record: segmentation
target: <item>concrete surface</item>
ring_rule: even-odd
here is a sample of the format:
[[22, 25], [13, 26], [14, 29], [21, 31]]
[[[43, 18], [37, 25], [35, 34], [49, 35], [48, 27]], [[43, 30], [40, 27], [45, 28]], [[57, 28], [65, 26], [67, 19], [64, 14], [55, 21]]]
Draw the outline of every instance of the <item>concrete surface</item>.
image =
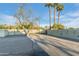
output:
[[[45, 53], [51, 56], [79, 56], [79, 42], [71, 41], [66, 39], [58, 38], [51, 36], [44, 35], [40, 34], [31, 34], [30, 36], [34, 42], [36, 42], [38, 45], [39, 46], [42, 48]], [[40, 50], [39, 48], [38, 50]], [[42, 56], [42, 53], [41, 54]]]
[[33, 51], [32, 44], [33, 44], [32, 40], [27, 37], [23, 35], [15, 35], [17, 36], [12, 35], [14, 36], [1, 37], [0, 40], [0, 55], [3, 55], [1, 56], [6, 55], [16, 55], [14, 56], [19, 55], [31, 55]]

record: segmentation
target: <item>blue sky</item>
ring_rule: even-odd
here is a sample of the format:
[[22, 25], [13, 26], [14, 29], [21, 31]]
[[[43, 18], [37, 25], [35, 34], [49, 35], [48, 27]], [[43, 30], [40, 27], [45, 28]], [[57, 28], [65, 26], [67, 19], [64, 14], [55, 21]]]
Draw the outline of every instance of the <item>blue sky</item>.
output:
[[[61, 10], [60, 23], [65, 25], [67, 27], [76, 27], [74, 28], [78, 27], [79, 28], [78, 24], [79, 26], [79, 4], [75, 3], [71, 4], [72, 3], [67, 4], [69, 3], [65, 3], [64, 5], [64, 9], [62, 12]], [[8, 4], [4, 3], [1, 3], [0, 6], [0, 24], [12, 24], [10, 25], [15, 24], [16, 20], [13, 16], [16, 12], [19, 6], [19, 4], [13, 3], [6, 3]], [[31, 15], [35, 17], [39, 16], [40, 18], [40, 22], [41, 26], [45, 26], [49, 25], [49, 17], [47, 16], [49, 16], [48, 12], [48, 8], [43, 6], [45, 5], [40, 3], [34, 3], [36, 4], [32, 3], [34, 4], [29, 3], [31, 4], [27, 4], [25, 5], [25, 9], [27, 12], [30, 8], [31, 10], [32, 8], [33, 12]], [[53, 26], [53, 22], [54, 12], [53, 14], [54, 10], [52, 7], [52, 24]], [[58, 20], [57, 13], [56, 15], [56, 20]]]

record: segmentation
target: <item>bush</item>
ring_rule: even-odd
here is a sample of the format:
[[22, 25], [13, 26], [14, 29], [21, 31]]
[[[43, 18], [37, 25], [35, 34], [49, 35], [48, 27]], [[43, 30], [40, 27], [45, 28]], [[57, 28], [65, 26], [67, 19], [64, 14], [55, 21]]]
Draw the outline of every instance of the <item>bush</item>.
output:
[[51, 27], [55, 30], [60, 30], [64, 29], [64, 25], [60, 24], [55, 24]]

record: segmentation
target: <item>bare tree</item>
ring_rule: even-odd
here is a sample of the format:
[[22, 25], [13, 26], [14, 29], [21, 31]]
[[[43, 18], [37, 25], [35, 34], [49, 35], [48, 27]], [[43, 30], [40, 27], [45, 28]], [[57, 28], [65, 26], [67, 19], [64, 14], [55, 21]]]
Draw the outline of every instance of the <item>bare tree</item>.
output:
[[27, 34], [27, 33], [25, 28], [22, 23], [22, 21], [26, 19], [26, 13], [24, 9], [25, 4], [24, 6], [24, 4], [20, 4], [20, 5], [15, 15], [14, 16], [16, 19], [18, 24], [19, 23], [21, 25], [25, 33], [26, 36]]

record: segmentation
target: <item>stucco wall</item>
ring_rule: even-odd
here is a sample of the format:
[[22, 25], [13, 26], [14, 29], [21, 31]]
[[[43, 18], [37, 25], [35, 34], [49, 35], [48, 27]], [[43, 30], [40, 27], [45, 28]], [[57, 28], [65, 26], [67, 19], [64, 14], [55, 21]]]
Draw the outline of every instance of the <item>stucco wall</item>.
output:
[[5, 37], [11, 35], [22, 35], [25, 34], [19, 31], [9, 31], [4, 29], [0, 29], [0, 37]]
[[3, 29], [0, 29], [0, 37], [4, 37], [8, 35], [8, 31]]
[[55, 36], [68, 38], [73, 39], [79, 39], [79, 30], [78, 29], [74, 30], [70, 29], [71, 30], [49, 30], [47, 31], [48, 35], [54, 35]]

